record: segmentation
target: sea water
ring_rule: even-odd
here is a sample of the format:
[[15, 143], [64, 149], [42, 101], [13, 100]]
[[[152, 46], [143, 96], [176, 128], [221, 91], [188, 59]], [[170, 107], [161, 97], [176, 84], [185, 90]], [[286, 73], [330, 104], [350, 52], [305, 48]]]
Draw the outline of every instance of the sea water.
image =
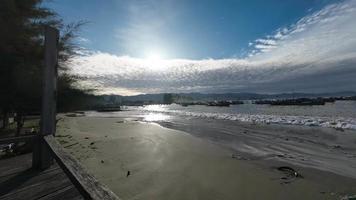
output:
[[[239, 105], [232, 105], [229, 107], [214, 107], [210, 106], [196, 105], [185, 107], [177, 104], [165, 105], [151, 105], [135, 107], [131, 106], [125, 108], [128, 110], [133, 110], [147, 115], [150, 113], [163, 114], [171, 116], [206, 118], [224, 120], [232, 120], [255, 123], [300, 125], [307, 126], [317, 126], [344, 129], [352, 129], [356, 130], [356, 101], [337, 101], [333, 103], [327, 103], [324, 105], [302, 106], [283, 106], [261, 105], [248, 103]], [[153, 121], [159, 121], [164, 119], [156, 116]]]

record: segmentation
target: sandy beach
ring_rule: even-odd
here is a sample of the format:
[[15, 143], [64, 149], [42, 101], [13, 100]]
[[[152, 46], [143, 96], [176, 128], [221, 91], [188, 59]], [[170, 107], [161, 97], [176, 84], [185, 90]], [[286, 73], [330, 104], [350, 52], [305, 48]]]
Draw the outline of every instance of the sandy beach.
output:
[[245, 160], [238, 156], [235, 151], [204, 139], [190, 135], [186, 132], [166, 128], [154, 123], [142, 122], [134, 118], [77, 117], [69, 117], [61, 116], [62, 119], [58, 122], [57, 138], [67, 151], [73, 155], [96, 177], [123, 199], [340, 199], [350, 197], [356, 193], [356, 180], [335, 174], [310, 168], [294, 167], [301, 175], [297, 177], [291, 176], [288, 172], [276, 169], [286, 164], [274, 162], [264, 165], [253, 160]]

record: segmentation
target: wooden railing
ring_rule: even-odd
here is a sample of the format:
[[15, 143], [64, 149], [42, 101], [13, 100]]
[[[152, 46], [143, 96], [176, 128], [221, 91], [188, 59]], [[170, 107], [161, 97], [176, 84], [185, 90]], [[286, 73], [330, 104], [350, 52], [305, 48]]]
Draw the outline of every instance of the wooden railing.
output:
[[69, 153], [65, 152], [63, 148], [56, 140], [52, 135], [44, 136], [44, 140], [48, 148], [59, 165], [67, 175], [78, 190], [85, 199], [106, 200], [119, 200], [119, 198], [109, 189], [104, 185], [100, 183], [97, 179], [88, 173], [84, 167], [72, 156]]
[[32, 141], [39, 135], [25, 135], [23, 136], [14, 137], [2, 138], [0, 140], [0, 144], [7, 144], [20, 142], [31, 141], [32, 139]]

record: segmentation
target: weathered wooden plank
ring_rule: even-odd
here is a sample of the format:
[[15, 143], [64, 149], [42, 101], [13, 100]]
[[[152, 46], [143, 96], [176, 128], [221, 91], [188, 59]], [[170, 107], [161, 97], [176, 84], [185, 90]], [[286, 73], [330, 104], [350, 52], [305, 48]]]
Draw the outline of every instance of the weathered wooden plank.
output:
[[5, 169], [4, 170], [0, 170], [0, 179], [4, 177], [9, 176], [16, 174], [17, 174], [30, 168], [32, 166], [30, 165], [31, 166], [26, 165], [22, 166], [23, 165], [19, 166], [7, 165]]
[[60, 145], [52, 135], [49, 135], [44, 137], [49, 149], [53, 152], [53, 156], [75, 186], [85, 199], [106, 200], [117, 200], [119, 199], [114, 193], [88, 173], [84, 167], [82, 167], [80, 163], [73, 157], [69, 153], [65, 152], [61, 145]]
[[30, 168], [19, 173], [0, 178], [0, 199], [4, 199], [12, 197], [17, 197], [13, 199], [17, 199], [23, 196], [29, 198], [42, 196], [47, 193], [56, 190], [58, 186], [61, 186], [62, 182], [60, 181], [66, 181], [66, 185], [72, 185], [70, 181], [66, 176], [61, 169], [57, 167], [58, 168], [50, 168], [44, 171], [37, 171]]
[[[25, 200], [34, 199], [72, 199], [70, 200], [79, 199], [83, 199], [83, 198], [60, 167], [56, 163], [46, 170], [40, 171], [31, 169], [31, 153], [0, 160], [0, 172], [5, 176], [0, 176], [0, 199], [27, 199]], [[14, 171], [10, 169], [14, 167]]]
[[61, 170], [58, 170], [60, 173], [54, 175], [49, 173], [50, 174], [46, 174], [45, 178], [40, 180], [38, 176], [33, 177], [36, 179], [33, 184], [27, 185], [29, 183], [25, 182], [23, 183], [25, 187], [21, 187], [21, 189], [16, 189], [1, 197], [0, 198], [2, 200], [14, 200], [12, 199], [21, 200], [21, 199], [26, 200], [37, 199], [41, 197], [52, 193], [56, 191], [60, 188], [66, 187], [72, 185], [70, 181], [66, 176]]
[[17, 155], [19, 156], [3, 159], [0, 160], [0, 177], [1, 177], [16, 173], [23, 171], [31, 167], [31, 163], [32, 159], [31, 154], [26, 154], [22, 155]]
[[[0, 177], [0, 183], [4, 180], [12, 177], [22, 173], [26, 171], [37, 171], [32, 168], [31, 169], [31, 165], [26, 165], [22, 166], [18, 166], [20, 167], [12, 166], [13, 169], [10, 169], [11, 165], [4, 173], [0, 173], [2, 174]], [[52, 166], [46, 170], [42, 171], [38, 171], [39, 173], [37, 174], [44, 174], [52, 172], [52, 171], [61, 169], [58, 165], [54, 165]]]
[[[9, 188], [9, 190], [11, 190], [16, 187], [16, 189], [22, 188], [25, 186], [27, 187], [33, 184], [35, 184], [39, 181], [45, 180], [46, 179], [50, 179], [52, 175], [53, 176], [60, 174], [64, 174], [62, 170], [58, 165], [54, 165], [54, 166], [43, 171], [38, 171], [31, 168], [28, 168], [19, 172], [0, 177], [0, 186], [2, 186], [1, 191], [0, 189], [0, 194], [3, 194], [4, 188]], [[27, 185], [22, 185], [25, 181]], [[17, 184], [17, 183], [21, 183], [22, 184]]]
[[34, 138], [38, 136], [39, 135], [30, 134], [32, 135], [25, 135], [16, 137], [12, 137], [2, 138], [0, 140], [0, 144], [8, 144], [18, 142], [30, 141], [34, 139]]
[[69, 200], [82, 200], [83, 198], [78, 191], [74, 186], [75, 185], [69, 185], [71, 186], [67, 186], [49, 194], [39, 198], [38, 200], [64, 200], [62, 199]]

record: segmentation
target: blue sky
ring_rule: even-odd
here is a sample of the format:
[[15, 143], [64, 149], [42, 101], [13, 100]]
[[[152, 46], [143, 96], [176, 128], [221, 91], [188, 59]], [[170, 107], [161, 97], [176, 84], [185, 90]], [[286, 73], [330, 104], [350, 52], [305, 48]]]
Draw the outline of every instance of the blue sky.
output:
[[356, 91], [356, 0], [252, 0], [246, 1], [210, 0], [139, 0], [109, 0], [105, 1], [83, 0], [55, 0], [43, 5], [51, 8], [60, 14], [66, 22], [81, 20], [90, 21], [82, 29], [77, 42], [84, 48], [81, 55], [74, 58], [68, 64], [73, 74], [87, 78], [78, 86], [94, 88], [101, 94], [111, 94], [132, 95], [144, 93], [177, 92], [201, 92], [208, 93], [241, 92], [275, 93], [286, 92], [319, 92]]
[[[119, 55], [129, 55], [135, 57], [145, 57], [146, 48], [154, 48], [166, 52], [165, 58], [188, 58], [192, 59], [244, 57], [251, 48], [247, 45], [256, 39], [272, 33], [280, 27], [294, 23], [303, 16], [328, 4], [331, 1], [319, 0], [251, 0], [247, 1], [239, 0], [177, 0], [173, 1], [161, 0], [144, 1], [140, 0], [108, 0], [104, 1], [92, 0], [56, 0], [50, 2], [46, 5], [58, 12], [67, 22], [86, 20], [88, 24], [82, 28], [81, 37], [88, 41], [82, 44], [87, 48]], [[139, 32], [139, 36], [133, 32]]]

